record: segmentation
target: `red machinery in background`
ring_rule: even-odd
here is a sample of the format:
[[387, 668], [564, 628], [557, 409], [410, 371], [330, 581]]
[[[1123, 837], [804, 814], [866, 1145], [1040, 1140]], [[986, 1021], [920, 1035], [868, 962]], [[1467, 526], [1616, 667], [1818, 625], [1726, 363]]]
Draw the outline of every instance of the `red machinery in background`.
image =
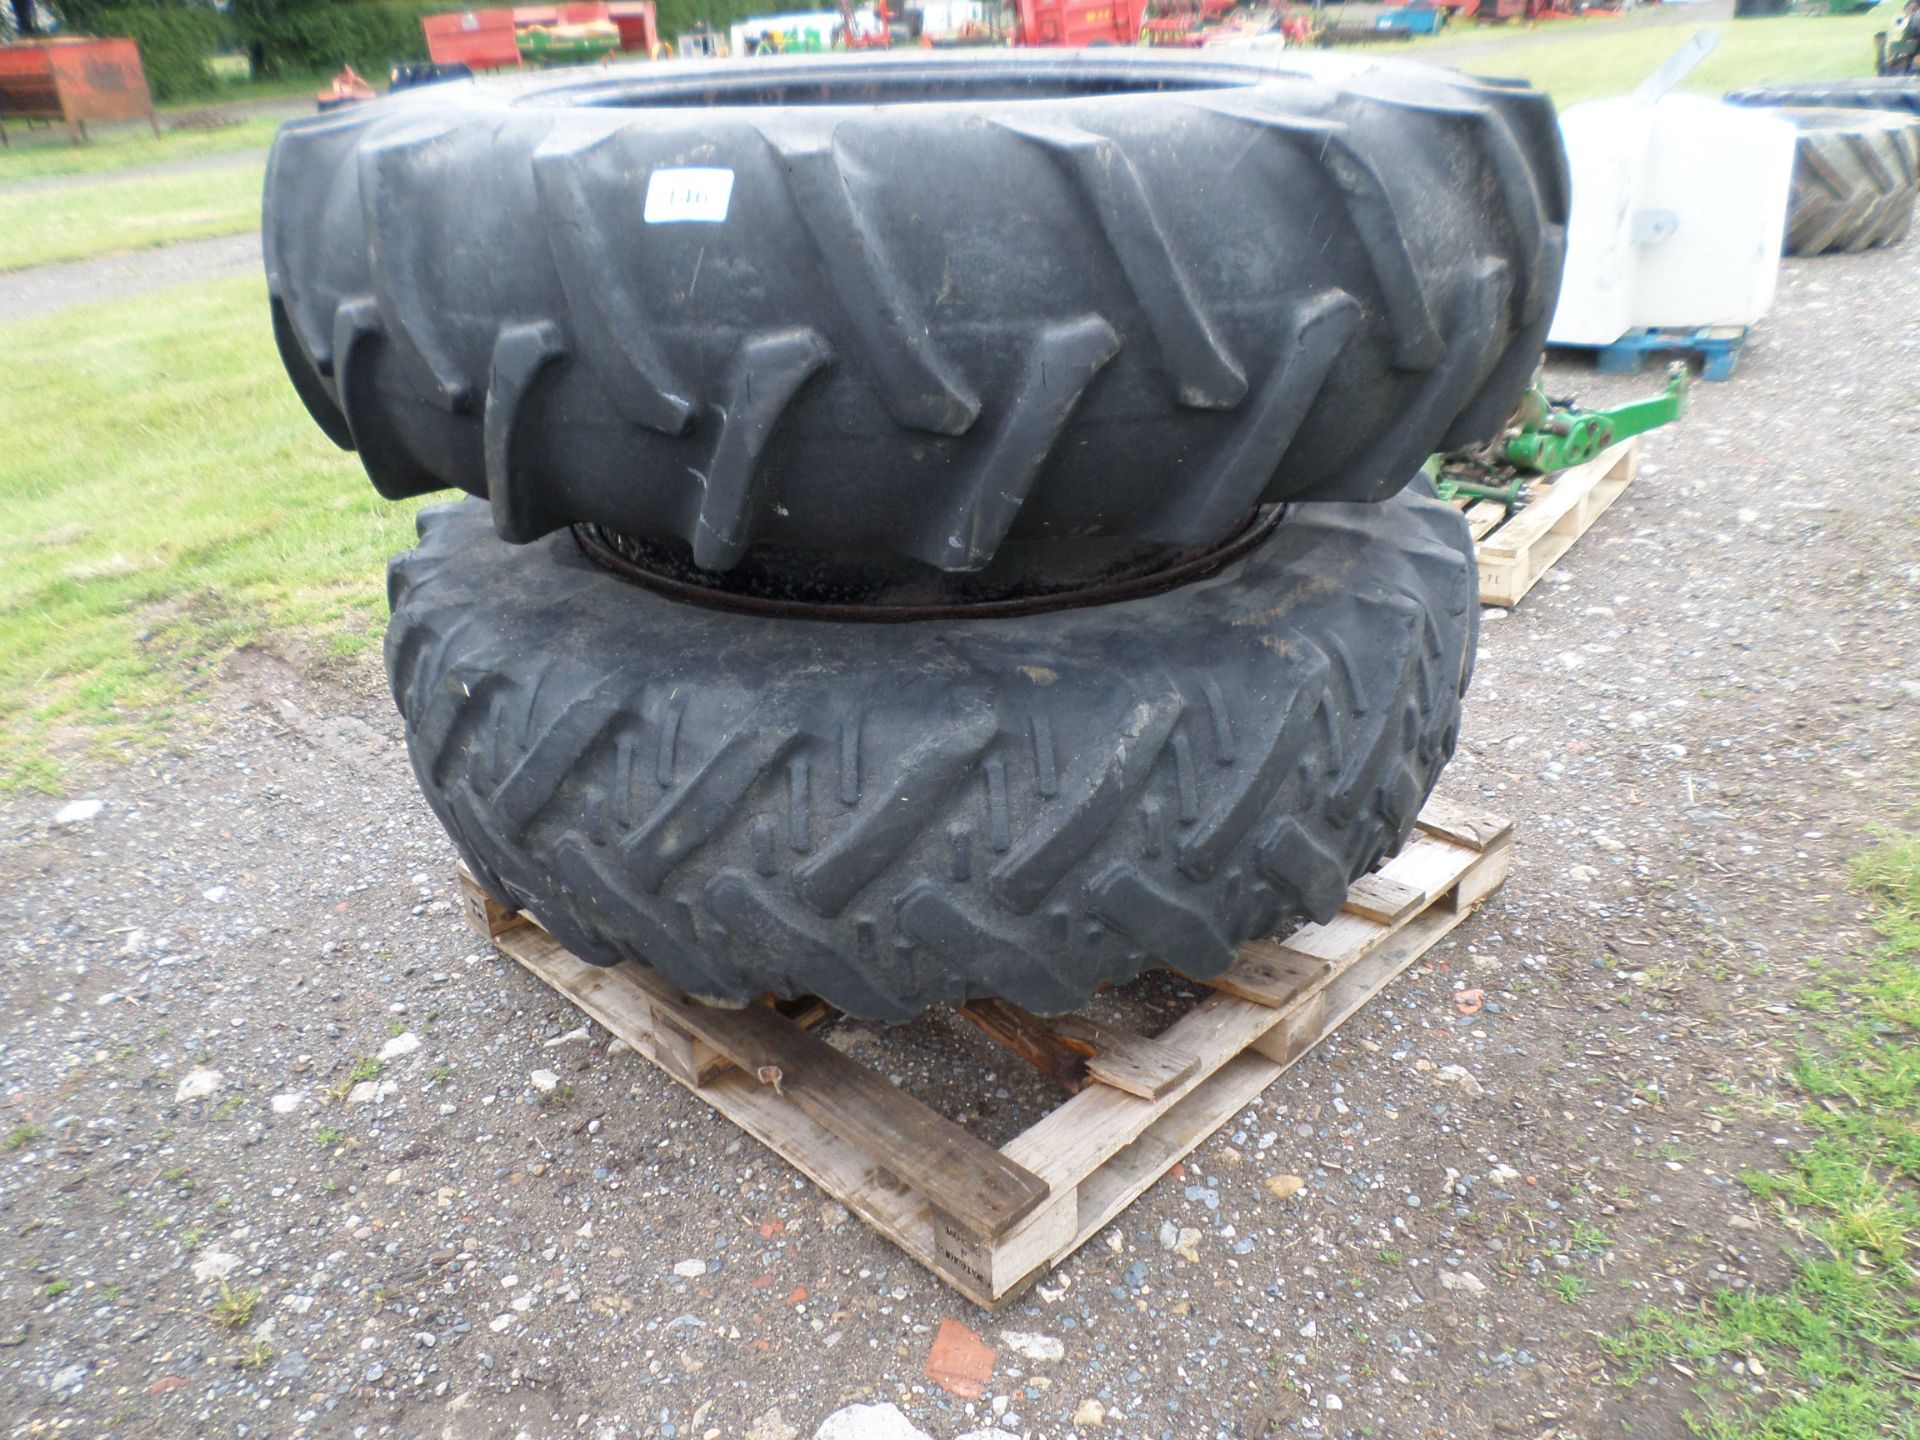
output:
[[464, 64], [474, 71], [518, 67], [523, 61], [516, 37], [521, 29], [536, 25], [613, 24], [619, 32], [621, 52], [655, 55], [661, 53], [655, 0], [595, 0], [585, 3], [482, 9], [425, 16], [420, 19], [430, 58], [436, 64]]
[[843, 22], [842, 43], [848, 50], [878, 49], [883, 51], [892, 47], [891, 16], [884, 0], [878, 0], [872, 8], [877, 20], [877, 29], [863, 32], [858, 26], [851, 0], [839, 0], [839, 9]]
[[76, 144], [87, 138], [87, 122], [146, 118], [157, 137], [160, 133], [136, 41], [122, 37], [39, 38], [0, 47], [0, 143], [7, 143], [6, 119], [61, 121]]
[[1081, 47], [1095, 45], [1134, 45], [1139, 39], [1146, 11], [1146, 0], [1015, 0], [1016, 20], [1013, 44], [1034, 47]]

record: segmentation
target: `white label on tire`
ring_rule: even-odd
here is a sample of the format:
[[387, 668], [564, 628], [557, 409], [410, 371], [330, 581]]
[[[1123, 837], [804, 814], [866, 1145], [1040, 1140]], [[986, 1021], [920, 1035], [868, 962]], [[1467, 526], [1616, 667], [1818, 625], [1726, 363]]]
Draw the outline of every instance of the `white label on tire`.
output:
[[735, 172], [724, 168], [669, 168], [652, 171], [648, 181], [643, 218], [649, 224], [692, 222], [719, 223], [727, 219]]

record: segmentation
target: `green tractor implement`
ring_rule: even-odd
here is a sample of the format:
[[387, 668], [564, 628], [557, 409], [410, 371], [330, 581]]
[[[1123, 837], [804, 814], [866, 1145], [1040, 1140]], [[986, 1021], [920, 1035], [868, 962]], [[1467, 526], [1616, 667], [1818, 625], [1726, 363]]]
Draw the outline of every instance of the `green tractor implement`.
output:
[[1549, 397], [1538, 373], [1504, 434], [1482, 450], [1430, 457], [1425, 468], [1442, 500], [1467, 497], [1498, 502], [1511, 511], [1519, 506], [1526, 486], [1536, 477], [1569, 469], [1592, 460], [1610, 446], [1676, 420], [1684, 413], [1691, 372], [1683, 361], [1668, 368], [1666, 387], [1662, 393], [1607, 409], [1581, 410], [1572, 399]]

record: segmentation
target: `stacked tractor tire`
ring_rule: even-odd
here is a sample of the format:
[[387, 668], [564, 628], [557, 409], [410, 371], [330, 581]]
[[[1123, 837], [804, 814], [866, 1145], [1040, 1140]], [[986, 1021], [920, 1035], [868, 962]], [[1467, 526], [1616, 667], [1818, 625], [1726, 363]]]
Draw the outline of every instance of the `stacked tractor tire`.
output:
[[1463, 520], [1414, 479], [1426, 455], [1489, 440], [1507, 421], [1538, 360], [1558, 290], [1569, 186], [1551, 105], [1529, 89], [1406, 65], [1285, 57], [1279, 65], [1097, 50], [646, 67], [623, 75], [437, 87], [283, 129], [268, 168], [265, 239], [273, 326], [290, 378], [317, 422], [394, 500], [454, 487], [474, 498], [421, 511], [419, 547], [392, 562], [387, 665], [421, 789], [482, 885], [592, 962], [644, 961], [691, 994], [726, 1004], [809, 992], [859, 1016], [891, 1020], [987, 994], [1053, 1013], [1155, 965], [1217, 975], [1246, 939], [1338, 912], [1350, 882], [1401, 845], [1454, 747], [1476, 639], [1477, 575]]
[[1729, 93], [1727, 100], [1737, 104], [1773, 107], [1799, 130], [1785, 244], [1786, 254], [1801, 255], [1860, 251], [1896, 243], [1910, 231], [1920, 188], [1920, 79], [1881, 79], [1758, 87]]

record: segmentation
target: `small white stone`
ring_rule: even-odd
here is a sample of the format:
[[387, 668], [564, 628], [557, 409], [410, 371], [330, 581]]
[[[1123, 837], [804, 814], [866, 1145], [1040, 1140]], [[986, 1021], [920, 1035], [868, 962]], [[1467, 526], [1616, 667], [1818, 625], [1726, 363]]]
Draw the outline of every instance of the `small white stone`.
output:
[[1005, 1346], [1030, 1361], [1038, 1363], [1058, 1362], [1064, 1358], [1064, 1343], [1058, 1338], [1031, 1332], [1008, 1331], [1002, 1333], [1001, 1340]]
[[1329, 1411], [1340, 1411], [1343, 1407], [1342, 1403], [1337, 1394], [1329, 1393], [1323, 1397], [1323, 1407]]
[[1442, 1083], [1457, 1085], [1470, 1097], [1478, 1098], [1484, 1095], [1484, 1089], [1474, 1076], [1463, 1067], [1456, 1064], [1450, 1064], [1441, 1067], [1436, 1073], [1435, 1079]]
[[814, 1440], [930, 1440], [926, 1433], [913, 1425], [897, 1407], [891, 1403], [851, 1405], [828, 1416], [815, 1433]]
[[194, 1278], [204, 1283], [212, 1283], [221, 1281], [242, 1263], [238, 1256], [216, 1249], [209, 1249], [201, 1254], [194, 1262], [191, 1268]]
[[405, 1031], [399, 1035], [394, 1036], [385, 1042], [378, 1053], [378, 1058], [383, 1062], [402, 1057], [420, 1049], [421, 1041], [412, 1031]]
[[551, 1093], [556, 1089], [559, 1083], [559, 1078], [556, 1073], [545, 1069], [532, 1071], [529, 1077], [530, 1082], [535, 1089], [543, 1093]]
[[103, 802], [97, 799], [88, 798], [73, 801], [61, 807], [54, 816], [55, 823], [62, 826], [70, 826], [84, 823], [97, 817], [103, 809]]
[[496, 1333], [502, 1332], [515, 1322], [516, 1316], [509, 1312], [495, 1316], [489, 1323], [490, 1330]]
[[224, 1082], [223, 1072], [212, 1069], [197, 1068], [192, 1070], [178, 1082], [176, 1089], [176, 1101], [186, 1101], [205, 1098], [219, 1090]]
[[274, 1114], [289, 1114], [298, 1109], [301, 1103], [302, 1097], [296, 1093], [284, 1093], [271, 1097], [270, 1107]]
[[217, 885], [203, 891], [203, 898], [211, 903], [221, 903], [229, 893], [229, 887], [222, 885]]
[[1453, 1271], [1443, 1270], [1439, 1276], [1443, 1288], [1473, 1295], [1485, 1294], [1487, 1286], [1470, 1271]]
[[691, 1258], [678, 1261], [673, 1267], [673, 1273], [677, 1276], [684, 1278], [695, 1278], [703, 1276], [707, 1273], [707, 1262], [701, 1259]]

